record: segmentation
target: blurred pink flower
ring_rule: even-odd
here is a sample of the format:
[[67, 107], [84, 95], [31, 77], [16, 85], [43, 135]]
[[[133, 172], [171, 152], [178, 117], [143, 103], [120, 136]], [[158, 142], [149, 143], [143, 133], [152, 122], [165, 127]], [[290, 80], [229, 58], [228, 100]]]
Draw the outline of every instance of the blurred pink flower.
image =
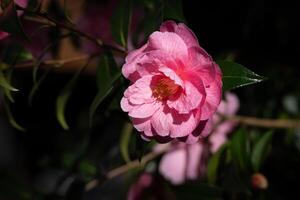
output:
[[[182, 143], [175, 142], [170, 150], [165, 154], [163, 156], [160, 162], [159, 169], [160, 173], [169, 181], [174, 184], [181, 184], [188, 180], [192, 180], [197, 179], [203, 175], [206, 171], [206, 167], [209, 155], [216, 152], [227, 140], [227, 136], [233, 129], [236, 124], [228, 121], [221, 122], [221, 117], [216, 113], [213, 118], [213, 122], [216, 127], [211, 135], [209, 136], [208, 140], [199, 141], [198, 143], [190, 145]], [[234, 115], [238, 111], [239, 105], [239, 101], [236, 95], [232, 93], [225, 93], [225, 100], [222, 100], [217, 112], [224, 115]], [[161, 144], [154, 148], [159, 148]]]
[[[15, 4], [16, 4], [22, 7], [27, 7], [28, 1], [29, 0], [14, 0]], [[8, 35], [9, 37], [9, 33], [5, 32], [0, 30], [0, 40], [1, 40], [7, 37]], [[23, 13], [23, 11], [18, 10], [17, 12], [18, 16], [22, 15]], [[1, 10], [0, 9], [0, 18], [2, 14]], [[3, 0], [0, 0], [0, 5], [1, 3], [1, 1]]]
[[197, 39], [192, 31], [182, 23], [177, 24], [173, 21], [166, 21], [161, 25], [160, 30], [151, 34], [147, 43], [140, 48], [128, 54], [126, 58], [126, 62], [123, 66], [122, 71], [123, 75], [131, 81], [131, 86], [125, 91], [124, 96], [121, 101], [121, 107], [123, 111], [128, 112], [133, 122], [134, 127], [141, 132], [143, 139], [149, 139], [153, 138], [160, 142], [166, 142], [171, 140], [177, 138], [188, 143], [194, 143], [198, 141], [199, 137], [203, 137], [210, 133], [212, 116], [216, 111], [221, 99], [222, 87], [221, 72], [218, 66], [206, 52], [200, 47]]
[[162, 179], [161, 177], [153, 176], [152, 174], [148, 173], [142, 173], [139, 177], [137, 181], [130, 188], [128, 192], [127, 199], [130, 200], [134, 200], [155, 199], [166, 199], [170, 200], [175, 199], [173, 195], [170, 194], [164, 190], [164, 186], [162, 183]]

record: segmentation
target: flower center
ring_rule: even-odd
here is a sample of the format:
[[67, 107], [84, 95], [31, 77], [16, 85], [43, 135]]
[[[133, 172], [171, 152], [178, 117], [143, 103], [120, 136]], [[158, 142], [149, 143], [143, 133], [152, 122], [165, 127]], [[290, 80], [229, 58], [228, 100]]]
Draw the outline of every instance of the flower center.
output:
[[169, 78], [165, 77], [166, 78], [161, 78], [156, 84], [153, 88], [152, 91], [153, 96], [157, 98], [159, 100], [163, 100], [170, 96], [175, 94], [178, 91], [179, 87], [174, 81]]

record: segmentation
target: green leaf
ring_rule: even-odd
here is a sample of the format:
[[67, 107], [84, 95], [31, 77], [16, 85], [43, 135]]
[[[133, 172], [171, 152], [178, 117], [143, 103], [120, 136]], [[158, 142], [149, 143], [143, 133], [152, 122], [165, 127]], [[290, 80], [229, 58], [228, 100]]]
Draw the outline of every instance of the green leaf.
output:
[[113, 58], [108, 55], [105, 54], [100, 57], [100, 59], [97, 70], [97, 83], [99, 90], [94, 99], [90, 107], [89, 112], [89, 117], [90, 127], [92, 124], [92, 119], [99, 105], [104, 101], [107, 96], [109, 96], [115, 87], [114, 85], [117, 80], [121, 77], [121, 73], [119, 69], [118, 72], [115, 67], [117, 66], [114, 62]]
[[173, 188], [177, 198], [175, 199], [184, 200], [192, 200], [196, 199], [207, 200], [221, 200], [223, 196], [224, 191], [220, 188], [219, 187], [208, 184], [206, 184], [198, 182], [188, 182], [184, 184], [179, 186], [174, 186]]
[[242, 171], [244, 171], [247, 169], [248, 163], [248, 159], [247, 142], [247, 138], [244, 129], [239, 129], [238, 131], [234, 133], [230, 142], [230, 146], [231, 154], [232, 158]]
[[6, 6], [4, 9], [0, 19], [0, 29], [12, 35], [17, 37], [21, 37], [25, 39], [29, 40], [28, 37], [24, 31], [21, 23], [18, 16], [15, 4], [13, 0], [11, 0]]
[[90, 107], [89, 111], [89, 115], [90, 127], [92, 124], [93, 117], [97, 109], [101, 103], [105, 100], [107, 96], [109, 96], [114, 89], [115, 87], [114, 85], [121, 76], [121, 73], [119, 73], [115, 75], [110, 82], [109, 86], [110, 87], [105, 90], [99, 90], [99, 91], [93, 101]]
[[17, 91], [19, 90], [10, 85], [9, 81], [7, 79], [4, 74], [2, 70], [0, 68], [0, 86], [4, 88], [5, 89], [9, 90], [10, 91]]
[[263, 134], [255, 144], [252, 151], [251, 161], [252, 161], [253, 168], [255, 171], [259, 171], [260, 168], [263, 160], [265, 158], [267, 151], [270, 146], [270, 142], [272, 138], [273, 132], [274, 131], [268, 131], [268, 132]]
[[219, 61], [217, 62], [221, 69], [223, 74], [222, 81], [223, 79], [223, 91], [228, 90], [256, 83], [260, 82], [265, 80], [265, 78], [255, 73], [241, 65], [240, 64], [229, 61]]
[[34, 83], [32, 88], [29, 94], [28, 101], [29, 105], [32, 105], [33, 99], [33, 98], [35, 94], [38, 90], [40, 86], [46, 78], [49, 73], [51, 70], [51, 68], [48, 68], [38, 80]]
[[123, 127], [121, 134], [120, 143], [120, 151], [123, 158], [125, 162], [130, 162], [129, 150], [130, 136], [132, 135], [133, 127], [131, 123], [126, 122]]
[[[11, 103], [14, 103], [14, 99], [12, 93], [12, 91], [6, 88], [4, 88], [4, 93], [5, 95]], [[7, 79], [10, 83], [12, 75], [12, 71], [11, 69], [5, 74], [7, 74], [6, 77], [7, 75]]]
[[163, 18], [164, 20], [171, 19], [181, 22], [185, 22], [186, 21], [183, 14], [182, 3], [182, 1], [180, 0], [162, 0], [163, 6]]
[[113, 13], [111, 21], [111, 27], [112, 35], [116, 42], [125, 47], [127, 46], [127, 42], [128, 34], [130, 26], [131, 14], [132, 4], [131, 0], [119, 0], [116, 8]]
[[19, 125], [15, 120], [11, 112], [11, 110], [8, 104], [5, 100], [4, 98], [3, 103], [8, 119], [10, 124], [16, 129], [20, 131], [25, 132], [26, 130], [26, 129]]
[[227, 145], [223, 145], [210, 159], [207, 168], [207, 174], [208, 182], [213, 184], [214, 183], [215, 183], [217, 176], [218, 169], [222, 154], [223, 156], [224, 154], [225, 149], [226, 151]]
[[88, 62], [80, 68], [79, 69], [73, 76], [63, 89], [61, 91], [56, 101], [56, 117], [59, 123], [64, 130], [69, 130], [69, 127], [66, 121], [65, 116], [65, 108], [68, 100], [77, 81], [79, 76], [84, 69], [88, 64], [90, 62]]

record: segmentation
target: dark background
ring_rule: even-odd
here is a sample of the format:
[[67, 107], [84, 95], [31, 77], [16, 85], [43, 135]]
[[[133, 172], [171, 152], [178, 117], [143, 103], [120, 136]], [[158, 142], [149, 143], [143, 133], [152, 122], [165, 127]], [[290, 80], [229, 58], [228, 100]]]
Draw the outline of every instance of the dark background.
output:
[[[68, 173], [74, 174], [72, 183], [66, 193], [72, 199], [79, 199], [84, 180], [78, 171], [65, 163], [66, 154], [77, 159], [83, 157], [90, 160], [99, 169], [110, 167], [108, 159], [116, 154], [110, 148], [116, 146], [119, 135], [117, 131], [120, 121], [126, 119], [126, 115], [118, 111], [107, 116], [99, 110], [95, 120], [95, 126], [89, 130], [87, 126], [87, 109], [96, 92], [95, 77], [88, 75], [82, 75], [77, 85], [67, 108], [67, 119], [70, 123], [71, 130], [67, 132], [62, 131], [55, 119], [55, 99], [62, 87], [72, 75], [68, 74], [51, 74], [43, 84], [36, 96], [32, 106], [28, 106], [27, 102], [28, 94], [32, 86], [31, 77], [31, 71], [21, 70], [15, 72], [15, 79], [18, 85], [22, 87], [21, 93], [16, 96], [16, 102], [12, 108], [13, 113], [17, 121], [27, 128], [28, 132], [24, 133], [12, 129], [6, 120], [1, 108], [0, 135], [0, 199], [2, 200], [1, 193], [6, 198], [16, 199], [24, 196], [28, 193], [34, 193], [37, 199], [60, 199], [61, 195], [51, 193], [53, 186], [61, 174]], [[266, 2], [261, 0], [243, 1], [219, 1], [213, 0], [207, 1], [183, 0], [183, 7], [184, 15], [189, 26], [196, 34], [202, 47], [215, 58], [227, 58], [229, 55], [236, 61], [263, 76], [268, 77], [267, 81], [236, 90], [241, 102], [240, 114], [259, 117], [274, 118], [285, 115], [291, 118], [299, 118], [299, 110], [294, 113], [289, 113], [284, 106], [283, 102], [286, 95], [293, 95], [299, 104], [300, 94], [300, 88], [299, 79], [300, 75], [299, 64], [300, 43], [299, 42], [300, 8], [295, 1]], [[267, 192], [267, 198], [272, 200], [283, 199], [293, 199], [299, 196], [298, 180], [300, 176], [299, 168], [300, 164], [299, 144], [296, 145], [299, 140], [295, 131], [283, 130], [277, 130], [272, 143], [272, 150], [263, 167], [263, 172], [269, 180], [269, 188]], [[104, 193], [113, 190], [109, 187], [98, 191]], [[99, 173], [93, 174], [101, 177], [101, 169]], [[115, 132], [111, 132], [113, 126]], [[40, 183], [41, 179], [46, 182]], [[101, 124], [96, 122], [101, 120]]]

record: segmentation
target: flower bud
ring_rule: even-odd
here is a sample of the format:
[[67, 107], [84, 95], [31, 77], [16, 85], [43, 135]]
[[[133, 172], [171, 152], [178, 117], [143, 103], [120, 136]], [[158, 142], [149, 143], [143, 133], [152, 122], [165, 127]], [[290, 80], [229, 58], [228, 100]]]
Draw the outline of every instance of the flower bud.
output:
[[267, 189], [268, 187], [268, 181], [266, 177], [262, 174], [258, 173], [254, 174], [253, 174], [251, 178], [251, 183], [253, 188], [258, 189]]

